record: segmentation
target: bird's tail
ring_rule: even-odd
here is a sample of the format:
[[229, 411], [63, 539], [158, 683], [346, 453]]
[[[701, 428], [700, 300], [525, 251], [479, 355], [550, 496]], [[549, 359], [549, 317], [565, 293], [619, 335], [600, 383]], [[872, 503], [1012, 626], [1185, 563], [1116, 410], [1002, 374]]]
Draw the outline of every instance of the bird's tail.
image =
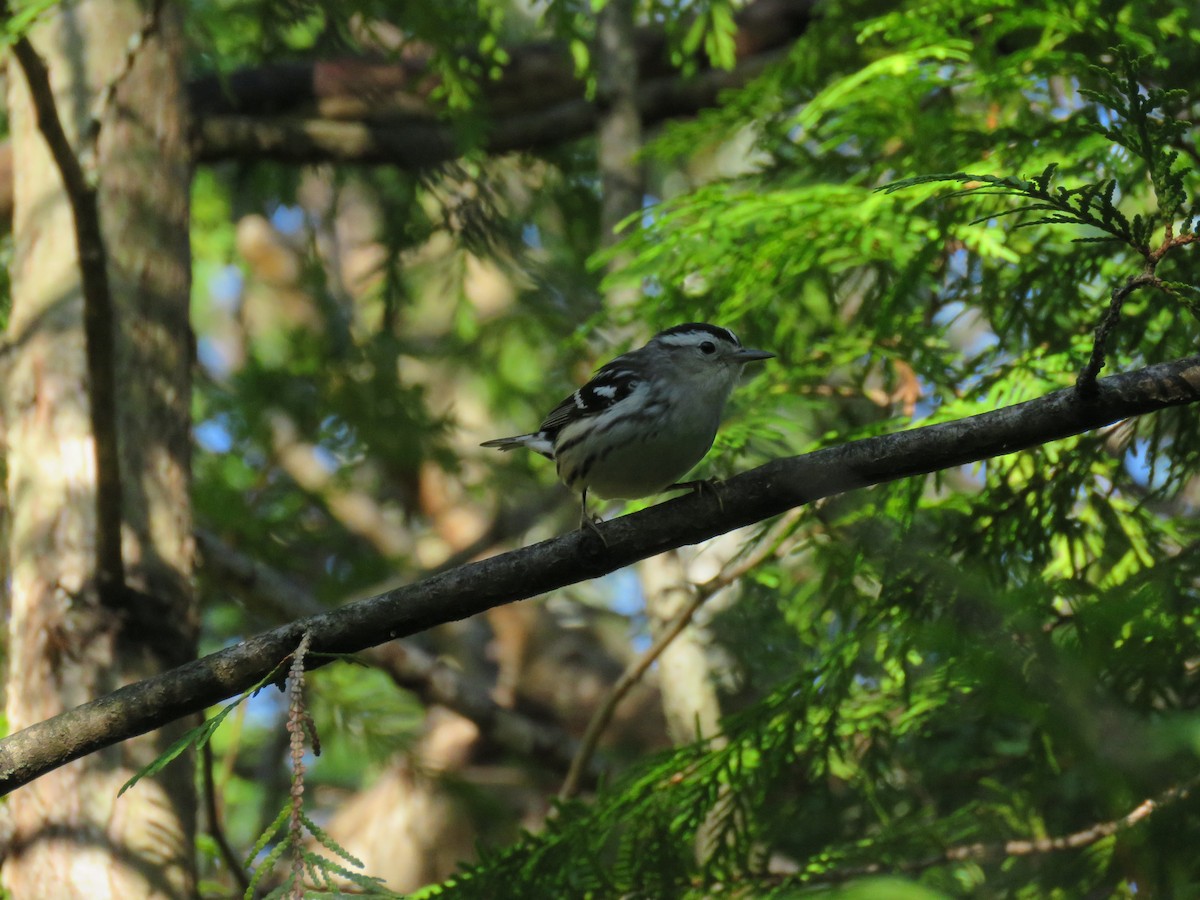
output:
[[492, 448], [507, 452], [522, 447], [527, 447], [536, 436], [532, 434], [514, 436], [489, 440], [481, 443], [480, 446], [486, 448]]
[[482, 443], [481, 447], [498, 449], [505, 452], [520, 448], [528, 448], [550, 459], [554, 459], [554, 450], [552, 438], [544, 432], [536, 432], [527, 434], [490, 440]]

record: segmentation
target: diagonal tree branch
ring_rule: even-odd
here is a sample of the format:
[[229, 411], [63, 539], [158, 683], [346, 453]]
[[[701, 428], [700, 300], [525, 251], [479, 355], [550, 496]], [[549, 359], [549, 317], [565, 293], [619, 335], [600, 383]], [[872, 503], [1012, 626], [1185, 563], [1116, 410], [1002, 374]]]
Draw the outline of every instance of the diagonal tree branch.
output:
[[[439, 704], [476, 723], [484, 739], [519, 756], [565, 772], [571, 767], [579, 745], [559, 724], [534, 719], [497, 704], [486, 687], [410, 641], [396, 640], [363, 652], [361, 659], [384, 672], [396, 685], [417, 695], [425, 705]], [[253, 594], [271, 609], [275, 621], [316, 615], [325, 610], [315, 597], [274, 569], [240, 552], [203, 528], [195, 534], [203, 555], [204, 567], [223, 582], [229, 582], [242, 591]], [[595, 783], [600, 773], [599, 766], [580, 764], [579, 778], [589, 786]]]
[[1133, 417], [1200, 401], [1200, 355], [1098, 380], [1094, 396], [1082, 397], [1072, 386], [1030, 401], [972, 417], [861, 440], [770, 463], [727, 480], [719, 499], [697, 493], [601, 525], [606, 547], [583, 530], [464, 566], [341, 608], [277, 628], [166, 673], [125, 687], [0, 740], [0, 793], [6, 793], [67, 762], [205, 708], [249, 688], [287, 658], [306, 631], [311, 633], [315, 664], [319, 653], [351, 653], [494, 607], [599, 576], [661, 552], [706, 539], [824, 497], [1019, 451]]

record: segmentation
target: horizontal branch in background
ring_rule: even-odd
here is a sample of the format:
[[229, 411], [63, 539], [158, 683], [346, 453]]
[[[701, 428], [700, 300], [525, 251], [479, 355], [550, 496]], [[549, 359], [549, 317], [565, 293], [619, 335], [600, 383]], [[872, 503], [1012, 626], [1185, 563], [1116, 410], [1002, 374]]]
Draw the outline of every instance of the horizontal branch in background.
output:
[[[438, 83], [432, 72], [432, 53], [417, 46], [396, 63], [353, 59], [267, 65], [237, 72], [222, 80], [215, 75], [192, 83], [190, 90], [196, 124], [195, 155], [198, 162], [268, 159], [294, 163], [335, 161], [423, 168], [449, 160], [476, 146], [490, 154], [541, 150], [591, 134], [603, 110], [588, 97], [566, 42], [542, 41], [510, 47], [498, 79], [482, 82], [479, 116], [464, 129], [432, 98]], [[690, 115], [715, 104], [721, 91], [742, 86], [786, 52], [784, 48], [802, 34], [813, 20], [815, 0], [758, 0], [738, 13], [735, 67], [730, 71], [710, 69], [700, 53], [694, 61], [700, 72], [685, 78], [671, 62], [666, 35], [659, 26], [638, 28], [634, 41], [638, 82], [636, 101], [642, 121], [647, 124]], [[464, 133], [478, 136], [465, 141]]]
[[726, 480], [716, 498], [709, 492], [687, 495], [601, 525], [606, 546], [586, 529], [460, 567], [395, 590], [275, 629], [161, 675], [128, 686], [0, 740], [0, 794], [8, 792], [65, 763], [223, 701], [255, 685], [291, 654], [305, 632], [310, 632], [314, 666], [320, 653], [351, 653], [609, 572], [665, 551], [698, 542], [831, 495], [1012, 453], [1129, 418], [1200, 401], [1200, 355], [1098, 380], [1095, 393], [1084, 396], [1072, 387], [1023, 403], [968, 418], [865, 439], [773, 462]]
[[[308, 116], [208, 115], [196, 119], [195, 158], [200, 163], [267, 160], [297, 164], [327, 162], [392, 165], [404, 169], [427, 168], [459, 157], [473, 145], [490, 154], [545, 150], [592, 133], [600, 113], [595, 103], [582, 97], [559, 99], [555, 90], [549, 98], [531, 97], [529, 108], [504, 114], [495, 113], [479, 121], [482, 138], [473, 143], [464, 141], [461, 127], [443, 118], [428, 116], [346, 120]], [[640, 84], [636, 103], [643, 120], [649, 124], [692, 115], [715, 104], [720, 92], [744, 85], [781, 54], [769, 51], [748, 60], [729, 71], [711, 70], [690, 78], [667, 77]]]
[[[480, 136], [468, 142], [433, 96], [438, 81], [431, 72], [431, 53], [419, 47], [406, 49], [399, 60], [379, 61], [353, 58], [272, 63], [194, 79], [188, 88], [195, 128], [193, 147], [197, 162], [274, 160], [288, 163], [341, 162], [423, 168], [453, 159], [475, 146], [491, 154], [545, 149], [590, 134], [598, 114], [595, 102], [588, 100], [565, 42], [541, 41], [507, 47], [508, 60], [499, 78], [482, 85], [481, 119], [466, 130]], [[638, 33], [639, 110], [646, 125], [693, 114], [716, 104], [720, 91], [741, 86], [786, 52], [785, 48], [807, 30], [815, 15], [816, 0], [756, 0], [737, 14], [736, 65], [731, 71], [704, 69], [687, 78], [671, 65], [666, 36], [660, 27], [644, 27]], [[0, 142], [0, 234], [8, 230], [12, 212], [12, 145]]]
[[[434, 97], [441, 83], [436, 75], [433, 49], [411, 40], [394, 59], [339, 58], [265, 63], [228, 73], [203, 76], [192, 81], [188, 92], [195, 118], [248, 115], [261, 118], [302, 116], [340, 121], [444, 117], [448, 110]], [[479, 88], [483, 109], [489, 115], [505, 116], [531, 111], [585, 97], [585, 82], [579, 77], [567, 41], [540, 40], [506, 46], [497, 78], [480, 77]], [[817, 0], [755, 0], [736, 15], [735, 60], [739, 63], [789, 44], [812, 23]], [[662, 25], [638, 27], [633, 40], [639, 82], [681, 77]], [[698, 70], [709, 67], [703, 51], [697, 51], [692, 61]], [[478, 59], [481, 74], [492, 64]]]

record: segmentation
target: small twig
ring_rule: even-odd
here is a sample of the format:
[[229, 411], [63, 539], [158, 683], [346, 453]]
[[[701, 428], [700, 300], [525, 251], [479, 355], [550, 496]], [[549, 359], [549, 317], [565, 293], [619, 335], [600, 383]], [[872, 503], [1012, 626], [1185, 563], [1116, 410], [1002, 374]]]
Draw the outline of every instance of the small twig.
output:
[[1150, 263], [1156, 265], [1169, 252], [1179, 247], [1189, 245], [1200, 241], [1200, 236], [1193, 232], [1177, 235], [1171, 234], [1172, 223], [1168, 223], [1167, 235], [1161, 245], [1153, 251], [1149, 258]]
[[1083, 848], [1141, 823], [1157, 811], [1186, 798], [1200, 783], [1200, 775], [1180, 785], [1174, 786], [1156, 797], [1145, 799], [1125, 815], [1117, 819], [1094, 824], [1084, 829], [1063, 836], [1032, 839], [1019, 839], [993, 843], [978, 843], [954, 846], [924, 858], [893, 863], [874, 863], [817, 874], [810, 877], [789, 875], [779, 880], [790, 882], [799, 881], [805, 884], [820, 884], [839, 883], [872, 875], [901, 873], [913, 874], [944, 864], [969, 861], [984, 862], [1014, 857], [1030, 856]]
[[1142, 286], [1150, 284], [1158, 285], [1159, 281], [1151, 269], [1130, 278], [1122, 285], [1113, 289], [1109, 306], [1104, 316], [1096, 328], [1091, 355], [1087, 363], [1077, 378], [1076, 389], [1083, 397], [1096, 394], [1096, 380], [1105, 363], [1107, 340], [1118, 323], [1123, 305], [1133, 291]]
[[683, 632], [701, 606], [717, 593], [735, 582], [777, 552], [792, 527], [802, 514], [802, 509], [794, 509], [785, 514], [750, 553], [728, 565], [709, 581], [697, 587], [692, 598], [659, 635], [648, 649], [624, 671], [592, 715], [559, 793], [559, 799], [568, 799], [576, 793], [602, 735], [620, 702], [673, 641]]
[[292, 879], [291, 892], [295, 900], [302, 900], [304, 893], [305, 858], [303, 841], [305, 832], [303, 806], [305, 766], [303, 760], [306, 738], [313, 726], [304, 706], [303, 692], [305, 677], [305, 659], [311, 639], [311, 632], [306, 630], [294, 652], [291, 666], [287, 677], [289, 708], [286, 726], [290, 741], [290, 757], [292, 769], [291, 790], [291, 812], [289, 818], [288, 838], [292, 854]]
[[217, 801], [215, 780], [213, 772], [214, 762], [211, 741], [205, 741], [202, 746], [203, 789], [208, 821], [209, 834], [216, 844], [221, 857], [243, 894], [249, 889], [250, 879], [242, 865], [240, 859], [231, 846], [225, 833]]
[[[95, 188], [91, 186], [71, 146], [58, 115], [56, 102], [44, 62], [26, 37], [21, 37], [12, 43], [12, 52], [24, 73], [38, 126], [61, 175], [73, 217], [84, 306], [84, 322], [90, 415], [96, 470], [96, 554], [97, 580], [103, 601], [117, 601], [126, 581], [120, 543], [122, 512], [114, 370], [113, 307], [107, 272], [107, 254], [102, 234]], [[7, 3], [0, 2], [0, 15], [7, 14]]]
[[1164, 285], [1155, 273], [1156, 268], [1166, 254], [1177, 248], [1197, 242], [1200, 238], [1196, 233], [1174, 235], [1173, 222], [1167, 222], [1164, 239], [1158, 247], [1147, 255], [1145, 269], [1139, 274], [1130, 278], [1122, 285], [1113, 289], [1108, 309], [1095, 331], [1092, 351], [1088, 362], [1078, 376], [1075, 389], [1083, 396], [1093, 396], [1096, 391], [1096, 379], [1104, 366], [1108, 338], [1118, 323], [1123, 305], [1133, 291], [1142, 286], [1149, 285], [1163, 289]]

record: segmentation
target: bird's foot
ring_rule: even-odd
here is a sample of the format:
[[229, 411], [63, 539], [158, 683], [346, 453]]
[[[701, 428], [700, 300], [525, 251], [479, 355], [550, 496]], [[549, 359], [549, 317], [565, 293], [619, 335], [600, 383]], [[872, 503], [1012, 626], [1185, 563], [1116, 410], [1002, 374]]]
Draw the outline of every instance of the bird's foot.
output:
[[604, 548], [607, 549], [607, 542], [598, 527], [598, 522], [603, 520], [598, 516], [593, 517], [588, 511], [587, 506], [587, 490], [585, 489], [582, 494], [581, 501], [581, 519], [580, 530], [589, 531], [596, 536]]
[[674, 490], [690, 490], [697, 494], [704, 494], [707, 490], [716, 501], [721, 512], [724, 512], [723, 500], [720, 488], [721, 482], [716, 478], [674, 483], [663, 490], [669, 491]]
[[580, 530], [591, 532], [607, 550], [608, 545], [606, 540], [598, 527], [598, 522], [604, 521], [598, 517], [593, 517], [585, 513], [581, 518]]

